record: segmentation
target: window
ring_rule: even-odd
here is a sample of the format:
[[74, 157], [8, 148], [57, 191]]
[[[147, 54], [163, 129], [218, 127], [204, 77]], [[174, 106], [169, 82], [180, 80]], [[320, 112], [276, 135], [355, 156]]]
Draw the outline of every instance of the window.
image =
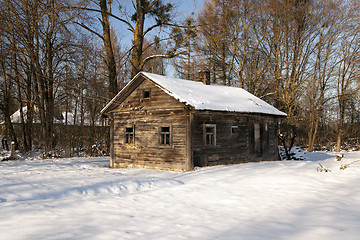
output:
[[145, 99], [149, 99], [150, 97], [150, 90], [144, 90], [143, 94], [143, 98]]
[[234, 134], [238, 132], [238, 126], [232, 126], [231, 129], [231, 133]]
[[264, 132], [265, 146], [268, 147], [270, 142], [269, 135], [269, 123], [265, 123], [264, 129], [265, 127]]
[[204, 132], [205, 142], [205, 146], [215, 146], [216, 144], [216, 125], [214, 124], [205, 124]]
[[262, 147], [261, 130], [261, 125], [258, 123], [254, 123], [254, 136], [255, 152], [256, 156], [261, 157], [262, 155]]
[[125, 143], [128, 144], [134, 144], [134, 127], [127, 127], [125, 130]]
[[170, 145], [170, 127], [161, 127], [160, 134], [160, 144], [163, 145]]

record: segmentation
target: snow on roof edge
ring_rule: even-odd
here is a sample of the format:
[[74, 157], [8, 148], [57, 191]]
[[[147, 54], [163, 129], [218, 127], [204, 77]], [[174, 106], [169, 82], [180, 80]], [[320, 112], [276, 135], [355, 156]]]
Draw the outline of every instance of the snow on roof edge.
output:
[[[169, 77], [151, 73], [142, 72], [147, 78], [151, 80], [162, 89], [179, 101], [185, 104], [193, 107], [197, 110], [225, 111], [229, 112], [250, 113], [256, 113], [286, 117], [288, 115], [242, 88], [220, 85], [206, 85], [200, 82]], [[179, 88], [179, 83], [189, 85], [187, 88]], [[247, 103], [239, 102], [240, 95], [245, 95], [242, 100]], [[251, 107], [238, 107], [246, 104], [252, 104]], [[201, 90], [199, 92], [194, 92], [193, 89]], [[226, 101], [221, 103], [221, 100], [228, 100]], [[234, 104], [237, 99], [238, 101]]]
[[286, 117], [288, 115], [242, 88], [220, 85], [204, 85], [203, 83], [194, 81], [176, 78], [145, 72], [140, 72], [120, 91], [110, 101], [99, 113], [104, 114], [108, 108], [112, 105], [123, 92], [126, 91], [137, 78], [142, 75], [155, 84], [165, 92], [176, 99], [180, 102], [192, 107], [196, 110], [201, 110], [220, 111], [259, 114], [263, 114]]
[[106, 110], [111, 106], [122, 93], [123, 92], [128, 88], [129, 88], [129, 87], [142, 72], [140, 72], [134, 76], [130, 82], [129, 80], [129, 83], [125, 85], [125, 87], [118, 92], [110, 101], [104, 108], [103, 106], [103, 108], [100, 112], [101, 115], [103, 115]]

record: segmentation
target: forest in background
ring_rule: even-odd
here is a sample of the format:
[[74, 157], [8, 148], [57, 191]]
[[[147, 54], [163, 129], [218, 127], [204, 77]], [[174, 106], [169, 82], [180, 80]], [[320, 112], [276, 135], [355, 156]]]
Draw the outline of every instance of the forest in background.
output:
[[[34, 149], [34, 135], [38, 134], [41, 139], [41, 145], [47, 153], [56, 149], [57, 132], [54, 120], [63, 117], [62, 112], [74, 115], [73, 125], [84, 127], [87, 120], [89, 124], [84, 134], [94, 136], [87, 139], [87, 146], [93, 146], [97, 140], [95, 132], [100, 110], [128, 81], [140, 71], [145, 71], [197, 81], [197, 74], [201, 69], [210, 71], [211, 83], [241, 87], [273, 105], [288, 115], [281, 127], [281, 131], [289, 140], [296, 136], [296, 144], [310, 151], [320, 149], [337, 150], [360, 146], [360, 0], [207, 0], [201, 10], [182, 17], [177, 12], [175, 1], [147, 0], [109, 1], [71, 0], [0, 0], [0, 117], [3, 122], [5, 135], [13, 140], [19, 149], [26, 152]], [[11, 114], [25, 107], [26, 111], [20, 111], [19, 133], [17, 135], [10, 118]], [[121, 25], [127, 32], [121, 33], [132, 38], [130, 46], [118, 35], [116, 28]], [[35, 132], [35, 119], [39, 119], [39, 134]]]

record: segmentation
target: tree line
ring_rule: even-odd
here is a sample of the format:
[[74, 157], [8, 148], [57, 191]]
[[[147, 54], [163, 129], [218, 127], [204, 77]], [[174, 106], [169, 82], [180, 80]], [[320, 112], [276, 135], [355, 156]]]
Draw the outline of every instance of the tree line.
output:
[[[107, 0], [94, 1], [86, 0], [71, 1], [63, 0], [0, 0], [0, 30], [1, 102], [0, 109], [9, 135], [26, 151], [32, 150], [32, 124], [34, 117], [39, 116], [45, 151], [50, 151], [55, 148], [53, 127], [54, 119], [62, 112], [78, 113], [83, 124], [86, 113], [94, 124], [102, 107], [134, 76], [141, 70], [162, 74], [173, 72], [180, 78], [196, 80], [198, 71], [209, 70], [212, 83], [242, 87], [288, 114], [281, 130], [297, 135], [298, 143], [311, 151], [317, 146], [336, 146], [338, 152], [344, 140], [360, 141], [360, 4], [358, 0], [211, 0], [205, 1], [202, 9], [186, 16], [176, 15], [176, 6], [169, 1], [153, 0], [131, 0], [122, 2]], [[18, 141], [9, 116], [17, 109], [22, 109], [26, 106], [27, 112], [20, 111], [22, 135]], [[120, 25], [133, 40], [129, 47], [116, 33]]]

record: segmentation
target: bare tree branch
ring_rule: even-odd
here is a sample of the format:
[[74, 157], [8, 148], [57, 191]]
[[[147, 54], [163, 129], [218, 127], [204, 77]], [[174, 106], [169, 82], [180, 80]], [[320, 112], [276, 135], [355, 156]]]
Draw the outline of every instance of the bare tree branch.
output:
[[[111, 13], [106, 13], [110, 16], [115, 19], [120, 21], [124, 23], [128, 26], [130, 31], [133, 32], [134, 32], [134, 29], [132, 25], [126, 20], [115, 15]], [[100, 13], [101, 13], [101, 10], [89, 8], [83, 7], [70, 6], [72, 7], [67, 7], [70, 8], [89, 11]]]
[[95, 31], [91, 29], [84, 24], [83, 23], [73, 22], [76, 24], [80, 26], [85, 29], [94, 34], [103, 40], [104, 40], [104, 37]]

